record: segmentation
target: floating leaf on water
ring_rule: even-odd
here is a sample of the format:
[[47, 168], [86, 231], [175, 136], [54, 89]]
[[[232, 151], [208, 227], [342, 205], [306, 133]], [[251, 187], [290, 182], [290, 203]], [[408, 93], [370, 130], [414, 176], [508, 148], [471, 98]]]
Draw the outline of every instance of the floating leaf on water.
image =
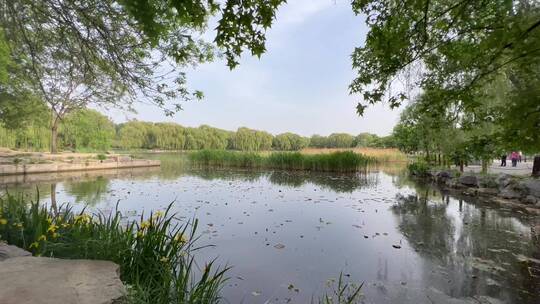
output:
[[392, 245], [392, 247], [396, 249], [400, 249], [402, 247], [399, 245], [394, 245], [396, 244]]
[[279, 249], [284, 249], [285, 247], [285, 245], [279, 243], [275, 245], [274, 244], [274, 248]]
[[252, 294], [254, 296], [260, 296], [261, 294], [261, 292], [253, 291]]

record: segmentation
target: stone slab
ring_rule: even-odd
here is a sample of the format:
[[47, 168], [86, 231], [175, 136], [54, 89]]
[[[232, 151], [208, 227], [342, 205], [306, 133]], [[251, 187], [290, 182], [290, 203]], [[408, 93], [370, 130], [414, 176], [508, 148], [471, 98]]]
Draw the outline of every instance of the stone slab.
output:
[[0, 261], [7, 260], [5, 259], [17, 257], [31, 256], [31, 253], [18, 247], [10, 245], [0, 242]]
[[0, 304], [110, 304], [120, 301], [126, 294], [125, 288], [119, 278], [117, 265], [107, 261], [72, 260], [38, 257], [19, 257], [8, 259], [0, 262]]

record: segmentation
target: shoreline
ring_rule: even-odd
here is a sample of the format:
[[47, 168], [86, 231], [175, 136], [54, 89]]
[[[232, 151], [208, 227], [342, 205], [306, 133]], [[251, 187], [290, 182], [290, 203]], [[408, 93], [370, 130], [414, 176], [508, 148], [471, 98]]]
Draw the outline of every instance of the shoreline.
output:
[[477, 197], [502, 207], [524, 211], [532, 215], [540, 216], [540, 179], [529, 177], [519, 177], [506, 174], [488, 175], [476, 174], [468, 172], [462, 175], [456, 174], [452, 171], [440, 170], [442, 171], [430, 171], [423, 175], [419, 175], [411, 174], [412, 177], [418, 180], [422, 180], [435, 186], [442, 190], [469, 197]]
[[157, 167], [161, 165], [160, 160], [153, 160], [135, 159], [118, 157], [115, 159], [108, 159], [100, 161], [68, 162], [36, 163], [38, 164], [0, 164], [0, 176], [19, 175], [24, 175], [40, 173], [71, 172], [76, 171], [88, 171], [112, 169], [137, 168], [142, 167]]

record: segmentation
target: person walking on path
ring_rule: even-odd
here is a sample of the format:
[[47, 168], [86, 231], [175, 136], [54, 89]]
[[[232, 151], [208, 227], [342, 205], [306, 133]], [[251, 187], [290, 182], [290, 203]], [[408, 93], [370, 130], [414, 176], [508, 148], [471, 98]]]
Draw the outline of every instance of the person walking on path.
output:
[[504, 153], [501, 157], [501, 165], [499, 166], [503, 167], [507, 167], [506, 166], [507, 155], [505, 154]]
[[511, 154], [512, 167], [516, 167], [517, 165], [518, 157], [518, 153], [514, 151]]

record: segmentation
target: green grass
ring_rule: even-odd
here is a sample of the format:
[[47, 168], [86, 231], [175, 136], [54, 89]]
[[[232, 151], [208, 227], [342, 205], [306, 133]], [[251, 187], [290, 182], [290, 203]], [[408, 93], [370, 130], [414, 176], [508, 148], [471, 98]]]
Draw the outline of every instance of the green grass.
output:
[[195, 249], [197, 221], [181, 224], [170, 211], [170, 206], [164, 211], [152, 213], [147, 219], [142, 215], [138, 221], [122, 222], [121, 214], [117, 211], [109, 215], [101, 214], [90, 215], [84, 212], [76, 213], [68, 205], [55, 209], [49, 209], [36, 203], [27, 204], [20, 198], [9, 195], [0, 199], [0, 238], [8, 243], [31, 251], [33, 255], [75, 259], [90, 259], [109, 260], [120, 265], [121, 279], [129, 288], [129, 303], [218, 303], [220, 299], [219, 293], [226, 279], [225, 274], [227, 268], [214, 267], [213, 262], [208, 263], [203, 269], [198, 269], [195, 265], [193, 253]]
[[189, 153], [188, 158], [194, 165], [214, 167], [229, 167], [253, 169], [270, 169], [293, 170], [321, 171], [330, 172], [355, 172], [362, 169], [366, 169], [368, 165], [377, 162], [372, 158], [349, 151], [344, 151], [322, 154], [304, 154], [297, 152], [273, 152], [268, 155], [251, 152], [242, 152], [218, 150], [203, 150]]

